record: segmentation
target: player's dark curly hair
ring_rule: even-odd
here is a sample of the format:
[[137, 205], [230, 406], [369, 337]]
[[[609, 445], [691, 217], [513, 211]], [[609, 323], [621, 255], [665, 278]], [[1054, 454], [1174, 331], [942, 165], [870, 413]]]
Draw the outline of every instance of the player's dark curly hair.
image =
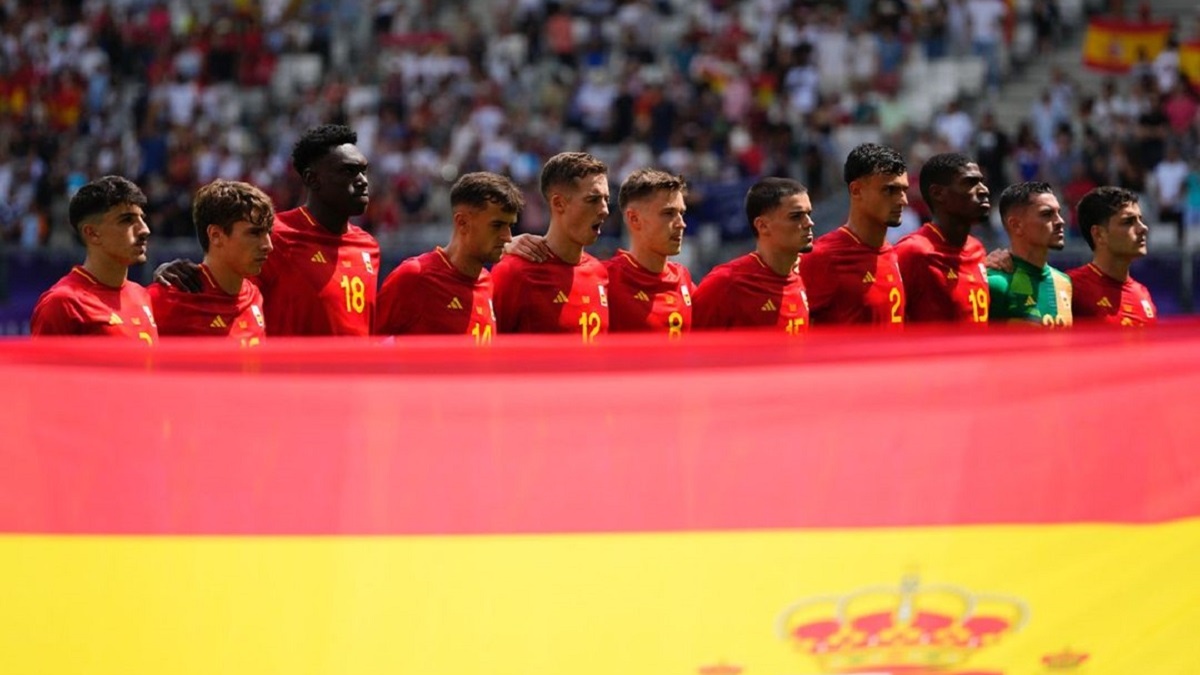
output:
[[948, 186], [965, 167], [974, 162], [968, 157], [960, 153], [942, 153], [930, 157], [923, 165], [920, 172], [919, 180], [920, 192], [926, 204], [933, 205], [930, 193], [932, 185]]
[[804, 185], [793, 179], [776, 177], [767, 177], [761, 179], [752, 185], [745, 198], [744, 206], [748, 222], [756, 237], [758, 232], [754, 225], [755, 219], [764, 213], [780, 205], [784, 199], [793, 195], [807, 193], [807, 189]]
[[344, 125], [327, 124], [311, 128], [301, 135], [293, 147], [292, 156], [292, 165], [301, 176], [316, 161], [338, 146], [357, 143], [357, 132]]
[[92, 218], [102, 215], [115, 206], [129, 204], [145, 208], [147, 204], [147, 198], [140, 188], [131, 181], [121, 176], [108, 175], [83, 185], [70, 199], [68, 210], [68, 221], [78, 234], [83, 223]]
[[257, 226], [268, 225], [274, 220], [274, 209], [270, 198], [260, 189], [248, 183], [224, 180], [216, 180], [200, 188], [193, 201], [192, 216], [198, 240], [204, 252], [208, 252], [210, 243], [208, 232], [208, 225], [217, 225], [228, 235], [232, 234], [234, 223], [241, 221], [247, 221]]
[[685, 179], [681, 176], [674, 175], [661, 170], [649, 168], [643, 168], [635, 171], [629, 175], [621, 185], [618, 194], [618, 204], [622, 210], [630, 203], [650, 196], [660, 191], [674, 192], [678, 191], [686, 193], [687, 187]]
[[1089, 247], [1094, 250], [1095, 246], [1091, 230], [1092, 226], [1098, 225], [1103, 226], [1110, 218], [1127, 205], [1139, 203], [1139, 196], [1130, 190], [1113, 186], [1102, 186], [1089, 191], [1079, 202], [1077, 208], [1077, 218], [1080, 230]]
[[844, 181], [847, 185], [861, 178], [877, 174], [891, 176], [907, 173], [907, 166], [903, 158], [898, 151], [890, 147], [873, 143], [865, 143], [854, 148], [849, 154], [844, 164], [843, 175]]
[[1001, 194], [999, 202], [999, 212], [1002, 220], [1006, 219], [1011, 208], [1030, 204], [1034, 196], [1040, 194], [1053, 194], [1053, 189], [1051, 185], [1045, 182], [1037, 181], [1028, 181], [1008, 186]]
[[498, 204], [506, 212], [519, 213], [524, 207], [524, 198], [519, 188], [507, 177], [492, 172], [473, 172], [462, 175], [452, 186], [450, 192], [450, 202], [452, 207], [462, 204], [481, 209], [486, 209], [489, 203]]

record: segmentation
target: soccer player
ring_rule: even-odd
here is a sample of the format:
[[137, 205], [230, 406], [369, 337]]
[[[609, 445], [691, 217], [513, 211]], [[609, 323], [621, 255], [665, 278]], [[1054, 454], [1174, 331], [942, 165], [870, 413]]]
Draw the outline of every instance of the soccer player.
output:
[[420, 334], [471, 334], [477, 344], [489, 344], [496, 329], [492, 278], [485, 266], [500, 261], [506, 244], [512, 240], [512, 229], [525, 203], [520, 189], [504, 176], [486, 172], [463, 174], [451, 188], [450, 199], [453, 215], [453, 228], [449, 245], [406, 260], [385, 279], [379, 293], [376, 333], [387, 335]]
[[900, 154], [890, 147], [869, 143], [853, 148], [845, 162], [843, 172], [850, 197], [850, 207], [847, 222], [837, 229], [817, 239], [812, 252], [804, 256], [800, 269], [808, 294], [813, 324], [870, 324], [890, 326], [903, 324], [905, 314], [905, 294], [895, 249], [886, 240], [887, 230], [900, 224], [903, 210], [907, 203], [908, 178], [906, 165]]
[[1148, 290], [1130, 276], [1130, 266], [1134, 260], [1146, 255], [1148, 228], [1143, 219], [1137, 194], [1123, 188], [1107, 186], [1093, 189], [1082, 198], [1077, 207], [1078, 220], [1083, 236], [1094, 252], [1092, 263], [1067, 271], [1073, 286], [1071, 307], [1073, 316], [1080, 319], [1097, 320], [1120, 326], [1143, 326], [1157, 321], [1157, 311]]
[[788, 334], [797, 335], [808, 329], [809, 307], [804, 281], [799, 271], [800, 255], [813, 249], [813, 227], [811, 198], [803, 185], [791, 179], [767, 177], [757, 181], [749, 190], [745, 199], [745, 212], [756, 238], [755, 251], [713, 268], [703, 279], [696, 291], [694, 303], [694, 321], [697, 329], [770, 328], [781, 329]]
[[970, 234], [970, 229], [987, 218], [991, 207], [989, 191], [980, 168], [966, 156], [958, 153], [946, 153], [933, 156], [924, 163], [920, 173], [920, 190], [933, 215], [932, 221], [899, 240], [895, 247], [905, 292], [906, 322], [941, 321], [985, 326], [988, 321], [989, 295], [986, 269], [983, 264], [986, 252], [981, 242]]
[[[371, 333], [375, 312], [380, 251], [376, 240], [368, 233], [348, 221], [364, 213], [369, 201], [367, 159], [357, 147], [357, 133], [343, 125], [322, 125], [307, 130], [293, 146], [292, 163], [309, 193], [304, 206], [276, 214], [272, 237], [274, 249], [255, 281], [263, 294], [267, 335], [277, 336], [365, 336]], [[201, 287], [197, 266], [187, 261], [177, 260], [159, 269], [160, 280], [186, 290], [199, 291]]]
[[542, 169], [539, 186], [548, 206], [549, 220], [545, 241], [551, 256], [542, 262], [534, 262], [515, 255], [506, 256], [492, 269], [498, 330], [502, 333], [576, 333], [587, 344], [609, 329], [607, 289], [608, 278], [604, 265], [583, 249], [595, 242], [609, 213], [609, 188], [606, 164], [591, 155], [581, 152], [564, 152], [550, 158]]
[[219, 336], [237, 340], [244, 348], [259, 345], [265, 334], [262, 293], [249, 278], [259, 274], [272, 249], [271, 232], [275, 214], [270, 198], [258, 188], [243, 182], [218, 180], [200, 188], [193, 201], [192, 214], [198, 241], [205, 255], [199, 268], [202, 291], [190, 293], [162, 283], [152, 283], [149, 289], [160, 333], [164, 336]]
[[159, 339], [150, 296], [145, 288], [127, 278], [129, 267], [145, 262], [150, 231], [145, 220], [146, 197], [134, 183], [122, 177], [109, 175], [83, 185], [70, 200], [68, 207], [69, 221], [86, 247], [85, 262], [76, 266], [39, 298], [31, 317], [31, 331], [34, 336], [70, 335], [125, 337], [153, 345]]
[[1069, 326], [1072, 322], [1071, 296], [1072, 290], [1069, 276], [1047, 265], [1049, 249], [1061, 250], [1065, 242], [1065, 224], [1059, 203], [1050, 185], [1043, 182], [1023, 182], [1008, 187], [1000, 194], [999, 209], [1003, 225], [1010, 238], [1013, 270], [988, 269], [988, 278], [991, 304], [988, 317], [992, 321], [1029, 322], [1046, 326]]
[[619, 189], [618, 203], [630, 235], [630, 250], [620, 250], [605, 263], [609, 280], [608, 288], [610, 324], [611, 332], [665, 332], [669, 337], [678, 338], [692, 326], [694, 283], [686, 267], [667, 258], [680, 254], [686, 224], [684, 220], [686, 184], [683, 178], [658, 169], [638, 169], [628, 176]]

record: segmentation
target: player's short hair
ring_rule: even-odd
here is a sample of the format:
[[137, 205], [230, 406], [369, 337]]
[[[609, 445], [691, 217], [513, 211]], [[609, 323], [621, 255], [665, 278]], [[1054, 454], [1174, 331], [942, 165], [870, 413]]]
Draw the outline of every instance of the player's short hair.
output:
[[304, 132], [293, 146], [292, 155], [292, 164], [296, 171], [302, 175], [318, 160], [327, 154], [334, 148], [346, 144], [357, 144], [357, 132], [344, 125], [326, 124], [311, 128]]
[[750, 187], [745, 198], [744, 206], [748, 222], [756, 238], [758, 233], [753, 224], [757, 217], [779, 206], [785, 198], [795, 195], [808, 193], [808, 189], [802, 184], [794, 179], [777, 177], [767, 177], [759, 180]]
[[81, 226], [87, 221], [103, 214], [113, 207], [124, 204], [136, 205], [144, 209], [147, 205], [147, 198], [141, 189], [131, 181], [121, 176], [107, 175], [81, 186], [70, 200], [68, 207], [68, 221], [77, 233], [81, 233]]
[[940, 185], [945, 186], [951, 184], [959, 173], [963, 171], [968, 164], [974, 163], [972, 159], [961, 153], [941, 153], [930, 157], [922, 166], [919, 177], [919, 186], [922, 197], [927, 204], [932, 206], [932, 201], [930, 193], [932, 185]]
[[849, 154], [844, 164], [843, 171], [844, 182], [848, 185], [858, 179], [877, 174], [889, 176], [901, 175], [907, 173], [907, 165], [900, 153], [891, 147], [873, 143], [864, 143], [854, 148]]
[[674, 192], [678, 191], [686, 194], [688, 184], [682, 176], [673, 175], [661, 170], [650, 168], [641, 168], [631, 173], [621, 185], [618, 194], [618, 205], [623, 210], [631, 203], [651, 196], [660, 191]]
[[1129, 190], [1114, 186], [1102, 186], [1094, 189], [1085, 194], [1077, 206], [1077, 220], [1082, 234], [1089, 247], [1094, 250], [1095, 246], [1093, 237], [1091, 233], [1091, 227], [1097, 225], [1104, 225], [1110, 218], [1127, 205], [1139, 203], [1139, 198], [1137, 194]]
[[577, 180], [599, 174], [608, 174], [608, 169], [604, 162], [586, 152], [564, 152], [553, 156], [543, 166], [540, 176], [540, 189], [543, 196], [548, 199], [550, 188], [565, 185], [573, 185]]
[[999, 201], [999, 211], [1002, 221], [1006, 218], [1011, 208], [1029, 205], [1036, 194], [1053, 194], [1053, 188], [1049, 183], [1038, 181], [1027, 181], [1007, 186], [1001, 194]]
[[247, 221], [257, 226], [270, 223], [274, 218], [274, 209], [271, 199], [259, 188], [244, 182], [221, 180], [216, 180], [198, 189], [192, 204], [192, 218], [196, 231], [196, 236], [203, 251], [208, 253], [210, 242], [208, 231], [208, 225], [216, 225], [227, 234], [232, 234], [234, 224], [240, 221]]
[[507, 177], [491, 172], [473, 172], [462, 175], [452, 186], [450, 192], [450, 202], [452, 207], [463, 205], [484, 210], [491, 203], [497, 204], [506, 212], [519, 213], [524, 207], [524, 198], [519, 188]]

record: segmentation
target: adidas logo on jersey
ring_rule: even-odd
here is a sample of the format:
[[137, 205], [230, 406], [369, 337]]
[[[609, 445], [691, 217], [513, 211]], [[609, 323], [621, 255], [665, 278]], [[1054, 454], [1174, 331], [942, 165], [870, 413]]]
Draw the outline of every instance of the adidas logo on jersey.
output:
[[109, 321], [109, 325], [123, 325], [123, 321], [115, 312], [111, 314]]
[[554, 304], [564, 304], [569, 301], [567, 296], [560, 290], [557, 294], [554, 300]]
[[777, 305], [770, 298], [762, 305], [761, 311], [770, 312], [777, 311], [778, 309]]
[[639, 291], [635, 294], [634, 299], [642, 301], [649, 302], [650, 300], [649, 296], [643, 291]]
[[458, 310], [463, 309], [463, 306], [458, 298], [454, 297], [447, 305], [447, 309]]
[[951, 270], [948, 271], [947, 276], [946, 275], [947, 280], [957, 280], [958, 276], [955, 271], [951, 269]]
[[871, 284], [875, 283], [876, 279], [874, 275], [869, 270], [864, 276], [862, 281], [866, 284]]
[[1111, 303], [1107, 297], [1102, 297], [1096, 304], [1101, 307], [1108, 308], [1112, 307]]
[[1028, 308], [1028, 306], [1036, 306], [1037, 303], [1035, 299], [1031, 296], [1027, 296], [1025, 304]]
[[219, 329], [223, 329], [228, 327], [227, 323], [218, 314], [210, 323], [210, 328]]
[[326, 259], [321, 251], [317, 251], [311, 258], [310, 260], [315, 263], [327, 263], [327, 259]]

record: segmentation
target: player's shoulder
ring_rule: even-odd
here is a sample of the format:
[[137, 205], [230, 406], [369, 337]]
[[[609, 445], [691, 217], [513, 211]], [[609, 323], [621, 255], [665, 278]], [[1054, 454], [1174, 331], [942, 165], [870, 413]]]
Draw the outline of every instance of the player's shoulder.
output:
[[701, 280], [700, 285], [710, 287], [727, 284], [736, 275], [738, 270], [742, 268], [747, 260], [747, 256], [742, 256], [713, 267]]
[[352, 245], [367, 250], [373, 249], [378, 252], [379, 247], [378, 243], [374, 236], [362, 228], [352, 223], [348, 225], [346, 233], [341, 237], [343, 244]]
[[1089, 276], [1093, 274], [1089, 266], [1085, 264], [1065, 271], [1066, 276], [1070, 278], [1073, 283], [1086, 282]]
[[1070, 284], [1072, 280], [1068, 274], [1052, 266], [1048, 266], [1048, 271], [1050, 276], [1058, 281]]

